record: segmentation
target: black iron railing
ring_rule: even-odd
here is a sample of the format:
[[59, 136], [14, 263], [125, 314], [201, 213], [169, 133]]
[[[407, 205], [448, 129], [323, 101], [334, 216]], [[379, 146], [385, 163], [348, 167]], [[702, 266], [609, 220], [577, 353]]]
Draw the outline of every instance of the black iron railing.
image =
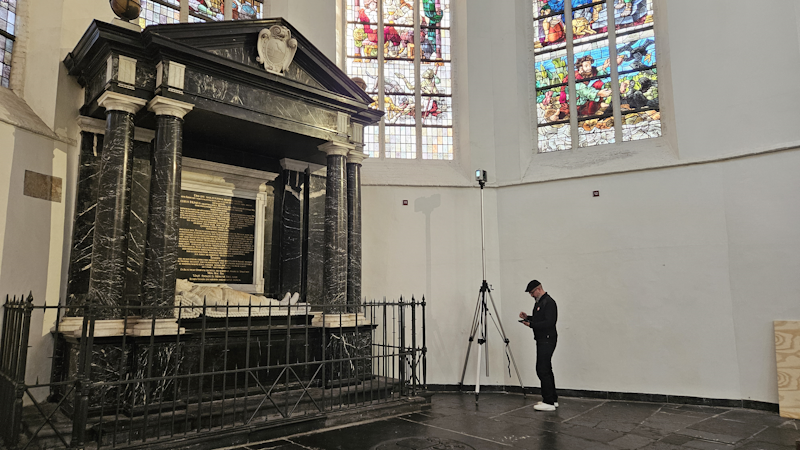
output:
[[[9, 448], [35, 446], [83, 448], [88, 445], [104, 448], [149, 445], [245, 428], [269, 427], [304, 418], [312, 419], [343, 410], [369, 407], [418, 395], [426, 386], [425, 301], [367, 302], [358, 306], [315, 306], [212, 305], [208, 304], [170, 307], [37, 306], [30, 295], [27, 300], [7, 299], [4, 306], [0, 374], [0, 415], [11, 418], [9, 427], [0, 427], [4, 442]], [[26, 383], [27, 343], [31, 320], [44, 320], [46, 310], [58, 309], [53, 330], [53, 367], [50, 382]], [[119, 320], [102, 320], [104, 307], [123, 312]], [[49, 388], [47, 400], [34, 397], [32, 389]], [[27, 393], [26, 420], [23, 424], [23, 396]]]

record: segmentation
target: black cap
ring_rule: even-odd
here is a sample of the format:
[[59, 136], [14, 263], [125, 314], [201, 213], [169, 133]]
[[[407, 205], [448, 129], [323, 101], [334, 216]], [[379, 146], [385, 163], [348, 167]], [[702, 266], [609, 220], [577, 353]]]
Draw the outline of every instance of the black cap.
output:
[[538, 286], [542, 285], [541, 284], [538, 280], [533, 280], [529, 282], [526, 288], [525, 292], [530, 292]]

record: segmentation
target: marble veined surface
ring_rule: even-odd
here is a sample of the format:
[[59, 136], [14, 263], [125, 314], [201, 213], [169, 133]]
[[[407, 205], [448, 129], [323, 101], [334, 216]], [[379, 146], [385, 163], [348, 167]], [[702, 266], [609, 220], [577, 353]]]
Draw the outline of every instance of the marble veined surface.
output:
[[800, 321], [774, 321], [774, 325], [778, 383], [780, 416], [790, 418], [800, 419]]

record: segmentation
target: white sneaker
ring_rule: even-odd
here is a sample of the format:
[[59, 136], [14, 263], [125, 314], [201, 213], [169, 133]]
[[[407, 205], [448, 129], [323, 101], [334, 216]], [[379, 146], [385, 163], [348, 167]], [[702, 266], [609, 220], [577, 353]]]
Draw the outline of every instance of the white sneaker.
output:
[[549, 404], [545, 403], [539, 403], [535, 405], [534, 404], [534, 409], [538, 411], [556, 411], [556, 406], [554, 405]]
[[[557, 408], [559, 405], [557, 401], [556, 403], [555, 401], [554, 406]], [[540, 401], [541, 402], [537, 402], [537, 404], [544, 404], [544, 402]]]

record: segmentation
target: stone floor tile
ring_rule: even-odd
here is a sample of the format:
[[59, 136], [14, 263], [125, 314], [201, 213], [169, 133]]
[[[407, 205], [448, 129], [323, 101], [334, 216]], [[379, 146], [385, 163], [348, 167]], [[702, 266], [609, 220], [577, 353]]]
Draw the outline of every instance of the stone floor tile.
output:
[[768, 427], [768, 428], [756, 434], [752, 438], [753, 441], [762, 442], [767, 442], [786, 446], [791, 448], [800, 437], [800, 430], [785, 428]]
[[697, 438], [710, 441], [719, 442], [730, 444], [736, 444], [746, 439], [747, 437], [727, 435], [725, 434], [720, 434], [686, 428], [687, 429], [680, 430], [675, 433], [679, 434], [683, 434], [690, 437]]
[[720, 442], [714, 442], [703, 440], [693, 440], [683, 444], [683, 447], [687, 448], [703, 450], [727, 450], [734, 449], [734, 445]]
[[739, 450], [794, 450], [794, 439], [800, 438], [799, 421], [779, 418], [776, 413], [687, 405], [671, 405], [573, 398], [559, 398], [560, 407], [554, 412], [539, 412], [532, 409], [538, 398], [504, 394], [481, 394], [479, 404], [475, 406], [474, 395], [454, 394], [435, 394], [430, 409], [416, 413], [333, 429], [323, 430], [262, 443], [241, 445], [237, 450], [409, 450], [432, 443], [443, 446], [456, 444], [467, 450], [593, 450]]
[[752, 422], [744, 422], [724, 419], [720, 417], [713, 417], [686, 427], [690, 430], [695, 430], [724, 435], [735, 436], [740, 440], [751, 436], [768, 427], [762, 423], [756, 421]]
[[627, 434], [613, 441], [609, 442], [611, 446], [623, 449], [631, 449], [629, 450], [638, 449], [644, 447], [654, 442], [654, 440], [643, 437], [630, 434]]
[[733, 447], [737, 450], [794, 450], [794, 448], [771, 443], [759, 442], [752, 441], [742, 444]]

